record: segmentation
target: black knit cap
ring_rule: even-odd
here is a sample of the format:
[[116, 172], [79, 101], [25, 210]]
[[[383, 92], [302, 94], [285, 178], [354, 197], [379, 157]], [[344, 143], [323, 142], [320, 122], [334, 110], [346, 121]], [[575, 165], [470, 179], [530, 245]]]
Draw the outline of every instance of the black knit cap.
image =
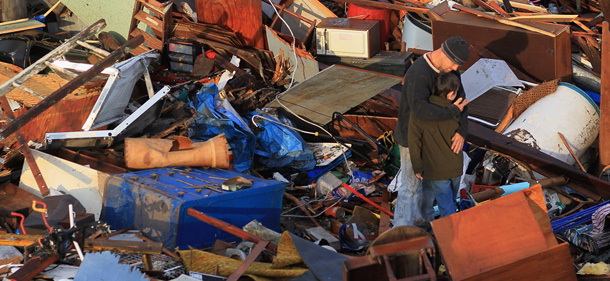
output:
[[448, 39], [442, 43], [441, 48], [444, 54], [453, 62], [458, 65], [463, 65], [468, 58], [469, 54], [468, 44], [461, 36], [455, 36]]

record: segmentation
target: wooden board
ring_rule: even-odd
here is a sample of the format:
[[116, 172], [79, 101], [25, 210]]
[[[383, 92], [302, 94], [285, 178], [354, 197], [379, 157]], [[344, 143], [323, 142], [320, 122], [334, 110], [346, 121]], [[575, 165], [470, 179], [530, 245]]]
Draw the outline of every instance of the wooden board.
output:
[[[289, 5], [285, 3], [286, 9], [312, 21], [315, 20], [317, 24], [326, 18], [331, 17], [336, 17], [335, 14], [317, 0], [295, 0]], [[303, 40], [310, 26], [306, 23], [290, 15], [284, 14], [282, 16], [292, 30], [294, 36], [300, 40]], [[286, 25], [282, 23], [281, 32], [288, 35], [291, 34]]]
[[448, 270], [453, 280], [462, 280], [493, 269], [504, 266], [544, 251], [548, 249], [548, 244], [532, 211], [529, 203], [524, 193], [520, 192], [484, 204], [431, 222], [441, 252], [444, 258]]
[[[545, 200], [541, 185], [537, 184], [521, 191], [527, 198], [535, 218], [539, 224], [541, 230], [547, 242], [549, 248], [557, 245], [557, 241], [552, 229], [551, 223], [550, 222]], [[507, 196], [513, 196], [513, 194]]]
[[568, 242], [555, 246], [545, 251], [538, 253], [517, 261], [490, 271], [484, 272], [474, 277], [466, 280], [472, 281], [479, 280], [483, 281], [490, 280], [500, 281], [519, 280], [563, 280], [567, 281], [572, 280], [577, 280], [575, 270], [573, 264], [574, 260], [570, 254], [569, 246]]
[[[402, 78], [400, 77], [376, 73], [358, 69], [335, 65], [324, 70], [307, 80], [298, 84], [284, 93], [280, 100], [284, 105], [294, 112], [315, 122], [321, 124], [326, 124], [331, 121], [333, 112], [338, 112], [343, 113], [358, 105], [392, 86], [401, 82]], [[281, 106], [275, 101], [269, 105], [275, 107]]]
[[45, 24], [33, 19], [29, 19], [31, 20], [26, 21], [11, 23], [13, 24], [0, 25], [0, 34], [4, 34], [11, 33], [19, 31], [35, 29], [36, 28], [40, 28], [45, 26]]
[[228, 28], [233, 31], [249, 46], [264, 49], [262, 14], [262, 5], [260, 0], [196, 0], [196, 7], [198, 22], [220, 25], [219, 26]]

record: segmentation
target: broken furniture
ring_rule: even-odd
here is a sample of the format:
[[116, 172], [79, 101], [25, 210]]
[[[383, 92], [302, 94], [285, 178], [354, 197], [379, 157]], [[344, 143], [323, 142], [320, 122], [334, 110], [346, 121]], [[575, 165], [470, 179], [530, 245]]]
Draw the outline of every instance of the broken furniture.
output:
[[568, 243], [558, 244], [551, 227], [541, 186], [535, 186], [433, 221], [431, 223], [441, 253], [448, 272], [452, 280], [521, 280], [577, 280]]
[[347, 57], [370, 58], [382, 49], [380, 42], [380, 22], [376, 20], [369, 20], [345, 18], [326, 18], [316, 26], [316, 44], [317, 54]]
[[[570, 34], [570, 27], [566, 25], [532, 22], [530, 25], [553, 34], [552, 36], [508, 25], [462, 12], [450, 10], [447, 4], [443, 3], [430, 10], [432, 21], [433, 45], [435, 49], [440, 47], [443, 42], [450, 37], [458, 35], [462, 37], [472, 46], [483, 47], [489, 50], [508, 63], [532, 77], [541, 81], [547, 81], [559, 78], [563, 81], [570, 82], [572, 73]], [[480, 57], [471, 52], [471, 56], [460, 69], [467, 69]]]
[[[208, 169], [204, 170], [185, 168], [160, 168], [110, 176], [106, 183], [104, 201], [105, 207], [103, 217], [112, 228], [118, 229], [136, 226], [144, 235], [155, 241], [163, 243], [165, 247], [172, 249], [176, 247], [187, 250], [188, 246], [199, 247], [203, 245], [211, 246], [215, 240], [236, 241], [236, 237], [215, 228], [187, 214], [187, 209], [192, 208], [238, 227], [242, 227], [254, 219], [273, 230], [279, 231], [280, 212], [285, 184], [274, 180], [266, 180], [228, 170]], [[240, 176], [254, 181], [251, 187], [236, 191], [222, 190], [221, 186], [226, 181], [236, 176]]]
[[[170, 90], [168, 86], [162, 88], [155, 94], [147, 66], [160, 57], [156, 51], [150, 51], [140, 55], [116, 64], [108, 69], [112, 73], [82, 128], [83, 132], [73, 132], [47, 133], [45, 138], [48, 145], [57, 146], [57, 143], [73, 147], [91, 145], [111, 145], [118, 137], [122, 138], [138, 132], [151, 123], [159, 115], [162, 105], [161, 100], [166, 97]], [[140, 106], [129, 116], [125, 116], [125, 111], [128, 106], [135, 85], [140, 77], [144, 77], [149, 98], [145, 103]], [[92, 130], [118, 121], [122, 121], [112, 129], [102, 130]]]
[[437, 250], [432, 236], [420, 228], [407, 226], [397, 226], [386, 232], [373, 241], [368, 250], [365, 256], [353, 258], [344, 262], [343, 267], [343, 281], [384, 280], [394, 281], [397, 280], [436, 280], [436, 271], [439, 265]]
[[[167, 39], [171, 36], [172, 14], [171, 12], [173, 4], [172, 2], [163, 4], [155, 0], [136, 0], [135, 3], [128, 38], [130, 39], [142, 34], [144, 38], [144, 44], [132, 51], [132, 55], [139, 55], [153, 49], [160, 51], [164, 48]], [[139, 28], [139, 24], [142, 24], [149, 28], [153, 31], [153, 35]]]

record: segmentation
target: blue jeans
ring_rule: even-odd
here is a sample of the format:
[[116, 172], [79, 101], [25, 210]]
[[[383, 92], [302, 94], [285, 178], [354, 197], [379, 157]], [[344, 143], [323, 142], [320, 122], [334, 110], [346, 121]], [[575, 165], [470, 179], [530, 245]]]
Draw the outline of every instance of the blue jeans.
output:
[[424, 224], [424, 219], [421, 212], [422, 208], [422, 190], [421, 181], [415, 176], [410, 158], [409, 148], [401, 146], [399, 148], [401, 164], [401, 167], [396, 177], [402, 177], [400, 182], [402, 183], [398, 188], [398, 193], [397, 200], [394, 212], [394, 218], [392, 222], [394, 226], [415, 226]]
[[460, 178], [462, 177], [457, 177], [446, 180], [423, 180], [422, 183], [423, 194], [422, 203], [422, 210], [425, 221], [430, 221], [434, 220], [434, 202], [435, 198], [440, 212], [440, 217], [444, 217], [456, 213], [456, 199], [459, 188]]

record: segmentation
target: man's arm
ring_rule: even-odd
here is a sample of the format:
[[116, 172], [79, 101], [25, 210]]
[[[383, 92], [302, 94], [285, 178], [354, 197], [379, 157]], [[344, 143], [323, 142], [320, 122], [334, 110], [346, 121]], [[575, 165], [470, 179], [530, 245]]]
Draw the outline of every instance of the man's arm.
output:
[[[465, 139], [468, 133], [468, 107], [465, 105], [460, 115], [459, 122], [460, 125], [452, 139], [452, 147], [453, 152], [458, 153], [462, 150]], [[456, 96], [460, 97], [465, 98], [465, 93], [464, 89], [462, 85], [460, 85], [460, 88]]]
[[430, 78], [423, 75], [415, 75], [412, 77], [407, 77], [403, 91], [407, 91], [403, 95], [403, 97], [408, 97], [409, 105], [412, 115], [424, 121], [440, 121], [455, 118], [460, 114], [460, 110], [457, 106], [453, 106], [445, 108], [432, 104], [428, 100], [431, 94], [432, 89], [428, 87], [433, 85], [433, 81], [429, 81]]

